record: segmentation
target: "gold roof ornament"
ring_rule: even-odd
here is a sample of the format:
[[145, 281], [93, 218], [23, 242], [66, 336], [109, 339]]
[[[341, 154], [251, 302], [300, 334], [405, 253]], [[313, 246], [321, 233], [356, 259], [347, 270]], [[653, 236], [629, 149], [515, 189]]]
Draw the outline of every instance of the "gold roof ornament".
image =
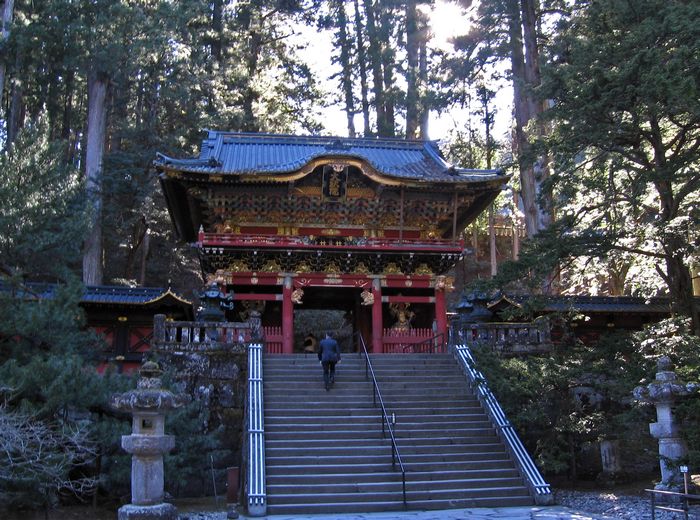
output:
[[354, 274], [370, 274], [370, 270], [369, 269], [364, 263], [365, 262], [358, 262], [358, 263], [354, 270], [353, 271]]
[[386, 274], [403, 274], [401, 270], [398, 265], [394, 262], [389, 262], [386, 266], [384, 270], [385, 275]]
[[229, 272], [246, 272], [250, 271], [250, 269], [246, 262], [242, 260], [236, 260], [230, 264], [228, 268]]
[[261, 270], [263, 272], [278, 272], [282, 271], [282, 268], [280, 264], [275, 260], [268, 260], [264, 265]]
[[313, 272], [312, 268], [304, 261], [303, 261], [298, 264], [297, 265], [295, 271], [298, 273], [308, 273]]
[[415, 269], [415, 274], [422, 275], [430, 275], [434, 274], [432, 270], [430, 269], [426, 263], [422, 263]]
[[332, 261], [328, 263], [326, 267], [325, 272], [329, 274], [339, 274], [343, 273], [339, 266], [334, 262]]

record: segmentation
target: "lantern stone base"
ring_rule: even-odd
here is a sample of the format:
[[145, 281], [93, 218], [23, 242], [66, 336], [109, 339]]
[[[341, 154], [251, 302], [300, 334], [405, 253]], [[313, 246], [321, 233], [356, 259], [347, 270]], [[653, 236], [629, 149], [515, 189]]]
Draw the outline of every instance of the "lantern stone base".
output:
[[143, 505], [137, 505], [129, 504], [121, 507], [118, 511], [118, 520], [178, 520], [177, 508], [173, 505], [166, 502], [161, 504], [147, 506]]

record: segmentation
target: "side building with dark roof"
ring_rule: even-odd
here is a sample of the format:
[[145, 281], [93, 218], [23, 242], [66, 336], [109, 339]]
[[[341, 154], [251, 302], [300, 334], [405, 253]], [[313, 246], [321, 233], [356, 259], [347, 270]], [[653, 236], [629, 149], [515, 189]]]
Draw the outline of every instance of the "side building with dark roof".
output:
[[[98, 371], [103, 372], [109, 365], [120, 371], [130, 371], [136, 369], [141, 363], [145, 352], [150, 349], [153, 336], [153, 323], [155, 314], [164, 314], [168, 320], [189, 321], [194, 318], [193, 304], [169, 289], [149, 287], [103, 286], [86, 286], [79, 303], [85, 314], [87, 326], [102, 336], [104, 342], [97, 346]], [[48, 283], [36, 283], [28, 282], [17, 288], [12, 288], [13, 297], [31, 300], [49, 299], [54, 297], [57, 285]], [[0, 291], [10, 290], [10, 287], [0, 284]]]
[[104, 286], [87, 286], [80, 303], [85, 312], [88, 326], [104, 337], [104, 348], [98, 353], [100, 362], [98, 370], [102, 371], [110, 365], [121, 371], [132, 371], [140, 365], [144, 355], [150, 348], [153, 337], [153, 316], [161, 313], [171, 320], [193, 320], [194, 314], [192, 302], [186, 300], [169, 289], [144, 287]]

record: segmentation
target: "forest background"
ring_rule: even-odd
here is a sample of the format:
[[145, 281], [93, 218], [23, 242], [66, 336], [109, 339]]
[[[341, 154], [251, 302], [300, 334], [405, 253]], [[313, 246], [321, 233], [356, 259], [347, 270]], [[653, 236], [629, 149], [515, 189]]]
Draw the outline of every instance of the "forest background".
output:
[[[152, 166], [157, 151], [173, 156], [195, 156], [204, 128], [259, 132], [323, 133], [330, 104], [341, 110], [348, 136], [427, 138], [432, 114], [457, 119], [461, 124], [441, 138], [445, 155], [457, 165], [469, 168], [500, 167], [513, 176], [510, 188], [476, 225], [491, 229], [497, 220], [526, 230], [526, 238], [512, 247], [513, 262], [500, 265], [491, 286], [545, 293], [669, 296], [676, 321], [657, 337], [682, 337], [694, 346], [700, 327], [692, 286], [697, 273], [700, 176], [700, 6], [692, 0], [466, 0], [456, 3], [465, 30], [446, 45], [429, 0], [4, 0], [2, 18], [0, 73], [2, 148], [0, 159], [0, 268], [4, 281], [23, 292], [25, 281], [62, 282], [67, 289], [43, 310], [3, 294], [0, 336], [0, 392], [6, 409], [59, 430], [76, 408], [101, 411], [100, 394], [107, 387], [82, 370], [82, 349], [96, 341], [83, 331], [77, 304], [81, 284], [129, 284], [172, 287], [187, 296], [202, 283], [195, 256], [187, 244], [177, 242]], [[624, 377], [626, 388], [654, 369], [647, 362], [662, 350], [624, 340], [638, 363]], [[316, 75], [307, 43], [330, 38], [331, 77]], [[664, 340], [664, 347], [698, 379], [693, 350]], [[570, 446], [582, 422], [565, 423], [567, 413], [560, 413], [562, 446]], [[74, 369], [87, 379], [74, 394], [48, 384], [70, 381]], [[508, 108], [494, 101], [506, 84], [513, 98]], [[493, 131], [496, 113], [508, 122], [505, 136]], [[573, 381], [571, 373], [552, 386], [554, 395]], [[586, 439], [602, 434], [603, 427], [586, 429]], [[548, 377], [540, 366], [519, 368]], [[548, 467], [561, 471], [562, 454]], [[94, 424], [84, 438], [99, 439]], [[113, 449], [101, 439], [97, 451]]]

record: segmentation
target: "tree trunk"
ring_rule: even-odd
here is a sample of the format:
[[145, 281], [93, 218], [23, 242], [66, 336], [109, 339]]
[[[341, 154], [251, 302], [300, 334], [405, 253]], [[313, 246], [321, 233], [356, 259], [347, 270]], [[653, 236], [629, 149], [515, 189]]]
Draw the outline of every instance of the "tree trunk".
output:
[[150, 249], [150, 234], [147, 228], [142, 242], [142, 248], [141, 265], [139, 279], [139, 285], [144, 286], [146, 282], [146, 276], [147, 260], [149, 255]]
[[692, 328], [695, 335], [700, 336], [700, 319], [699, 310], [693, 294], [692, 278], [689, 267], [685, 263], [682, 255], [674, 252], [681, 250], [684, 245], [678, 241], [678, 243], [666, 244], [665, 248], [667, 252], [666, 261], [666, 280], [674, 306], [674, 312], [691, 318]]
[[[533, 0], [522, 0], [522, 18], [520, 8], [514, 2], [510, 3], [509, 20], [509, 32], [514, 94], [514, 108], [516, 123], [516, 143], [519, 160], [521, 187], [521, 196], [526, 229], [528, 237], [532, 237], [551, 223], [551, 205], [540, 206], [538, 200], [541, 190], [541, 186], [547, 175], [546, 161], [542, 159], [533, 164], [528, 156], [530, 149], [529, 138], [526, 129], [531, 120], [541, 114], [542, 110], [532, 91], [540, 83]], [[523, 53], [523, 33], [526, 39], [525, 46], [527, 56]]]
[[369, 51], [368, 59], [372, 70], [374, 101], [377, 118], [377, 134], [380, 136], [388, 136], [387, 122], [385, 110], [385, 95], [382, 68], [382, 48], [377, 31], [375, 14], [372, 0], [363, 0], [365, 11], [367, 33], [368, 37]]
[[[2, 26], [0, 30], [0, 42], [4, 45], [8, 38], [10, 33], [9, 29], [13, 19], [14, 0], [5, 0], [3, 9], [2, 20]], [[7, 65], [5, 61], [5, 56], [0, 61], [0, 106], [4, 106], [4, 96], [6, 69]]]
[[489, 237], [490, 257], [491, 275], [492, 277], [497, 275], [497, 255], [496, 246], [495, 227], [494, 204], [492, 203], [489, 207], [488, 221]]
[[248, 55], [246, 59], [246, 66], [248, 74], [246, 79], [247, 83], [244, 91], [243, 104], [244, 120], [242, 129], [247, 132], [255, 132], [259, 131], [259, 125], [255, 116], [254, 110], [254, 106], [259, 96], [254, 83], [254, 78], [257, 72], [262, 42], [262, 37], [256, 30], [252, 30], [249, 34], [248, 39], [249, 43], [248, 50]]
[[[23, 126], [25, 113], [25, 107], [22, 87], [20, 81], [13, 81], [10, 91], [9, 116], [7, 123], [7, 146], [15, 141], [20, 130]], [[16, 64], [18, 65], [17, 70], [21, 70], [19, 56]]]
[[[419, 85], [425, 89], [428, 84], [428, 58], [427, 47], [428, 25], [427, 20], [423, 20], [422, 25], [421, 37], [419, 49]], [[428, 139], [429, 133], [429, 108], [427, 100], [427, 96], [423, 93], [419, 93], [419, 100], [420, 112], [419, 116], [420, 122], [420, 132], [419, 137], [422, 139]]]
[[359, 4], [359, 0], [354, 0], [355, 20], [357, 55], [357, 60], [360, 76], [361, 99], [363, 118], [363, 134], [366, 138], [371, 135], [370, 119], [369, 114], [368, 85], [367, 78], [366, 55], [364, 41], [362, 19]]
[[513, 205], [512, 220], [513, 238], [512, 245], [513, 249], [512, 254], [512, 260], [517, 261], [519, 257], [520, 245], [519, 226], [520, 228], [519, 220], [517, 215], [518, 209], [518, 195], [514, 190], [513, 195]]
[[536, 117], [542, 113], [542, 105], [536, 98], [532, 89], [540, 85], [541, 81], [541, 77], [539, 63], [539, 53], [537, 39], [536, 23], [535, 0], [521, 0], [523, 37], [523, 41], [525, 50], [525, 60], [524, 77], [526, 84], [526, 95], [530, 117]]
[[406, 59], [407, 63], [406, 74], [407, 89], [406, 92], [406, 139], [413, 139], [417, 137], [419, 122], [419, 35], [416, 4], [416, 0], [407, 0], [406, 5]]
[[106, 101], [108, 85], [108, 79], [96, 73], [91, 73], [88, 78], [88, 115], [85, 162], [85, 175], [87, 196], [91, 211], [90, 224], [87, 238], [84, 245], [83, 262], [83, 284], [88, 285], [101, 285], [103, 276], [102, 253], [102, 226], [101, 222], [102, 206], [102, 165], [105, 141], [106, 119]]
[[380, 11], [379, 19], [380, 23], [379, 33], [382, 44], [381, 63], [383, 75], [384, 91], [384, 101], [385, 129], [384, 133], [379, 135], [391, 137], [395, 137], [395, 108], [394, 81], [395, 55], [394, 50], [391, 44], [392, 29], [397, 22], [391, 11], [392, 2], [385, 0], [379, 0], [378, 4]]
[[355, 111], [353, 89], [351, 55], [351, 42], [348, 37], [347, 24], [347, 17], [345, 9], [345, 0], [335, 0], [337, 12], [338, 41], [340, 46], [340, 59], [342, 70], [341, 82], [344, 94], [345, 108], [347, 119], [347, 129], [349, 137], [355, 137], [355, 133], [354, 119]]
[[213, 0], [212, 7], [212, 17], [211, 26], [213, 35], [211, 43], [211, 50], [212, 58], [221, 64], [222, 56], [221, 49], [222, 51], [223, 27], [223, 0]]

